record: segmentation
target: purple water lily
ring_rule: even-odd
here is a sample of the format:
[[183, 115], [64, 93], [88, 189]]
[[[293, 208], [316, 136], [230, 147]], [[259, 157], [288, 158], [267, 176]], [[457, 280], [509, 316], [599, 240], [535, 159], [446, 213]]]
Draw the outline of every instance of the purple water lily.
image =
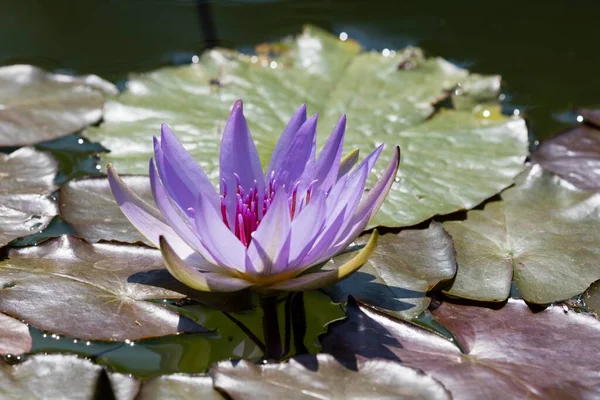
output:
[[317, 267], [345, 249], [361, 233], [378, 210], [392, 185], [399, 164], [399, 147], [395, 148], [394, 155], [377, 183], [365, 194], [366, 178], [384, 147], [379, 147], [355, 167], [357, 151], [341, 158], [346, 119], [343, 115], [316, 158], [316, 136], [317, 114], [307, 120], [305, 106], [301, 107], [290, 120], [277, 144], [265, 175], [243, 113], [242, 103], [239, 99], [234, 105], [223, 133], [220, 155], [220, 193], [217, 192], [202, 169], [178, 141], [167, 125], [162, 125], [160, 141], [154, 137], [154, 156], [150, 161], [149, 172], [152, 191], [158, 209], [142, 200], [125, 185], [112, 166], [108, 166], [108, 176], [113, 194], [122, 211], [132, 223], [151, 243], [160, 248], [167, 268], [174, 277], [191, 288], [204, 291], [234, 291], [250, 287], [259, 291], [298, 291], [322, 287], [345, 278], [363, 264], [376, 246], [377, 232], [373, 232], [369, 241], [350, 261], [336, 269], [324, 270]]

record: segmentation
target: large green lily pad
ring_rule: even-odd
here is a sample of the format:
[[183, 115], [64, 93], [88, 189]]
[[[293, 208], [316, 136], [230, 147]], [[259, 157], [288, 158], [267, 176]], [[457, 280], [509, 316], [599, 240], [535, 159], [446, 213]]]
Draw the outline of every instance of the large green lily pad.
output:
[[108, 373], [108, 379], [105, 371], [99, 366], [87, 360], [81, 359], [71, 355], [36, 355], [22, 363], [12, 366], [6, 365], [0, 359], [0, 399], [13, 400], [29, 399], [33, 400], [58, 399], [87, 400], [112, 398], [105, 395], [112, 396], [117, 400], [133, 400], [139, 388], [139, 383], [126, 375]]
[[[350, 295], [395, 316], [411, 319], [417, 316], [429, 306], [430, 299], [425, 293], [441, 282], [451, 279], [456, 274], [456, 262], [452, 240], [439, 222], [432, 222], [427, 229], [414, 229], [404, 230], [399, 233], [388, 233], [380, 236], [377, 248], [360, 270], [341, 282], [323, 289], [336, 301], [345, 302]], [[352, 254], [348, 252], [333, 259], [332, 264], [341, 264]], [[357, 238], [356, 245], [364, 244], [370, 235]]]
[[320, 354], [316, 356], [299, 356], [285, 363], [256, 365], [247, 361], [235, 362], [226, 361], [216, 364], [211, 370], [215, 386], [224, 391], [233, 399], [237, 400], [263, 398], [268, 399], [364, 399], [370, 398], [383, 399], [450, 399], [451, 397], [445, 388], [437, 381], [419, 371], [388, 360], [372, 360], [360, 361], [356, 372], [345, 367], [328, 354]]
[[79, 77], [50, 73], [29, 65], [13, 65], [0, 68], [0, 146], [17, 146], [28, 145], [50, 140], [76, 132], [101, 119], [104, 102], [104, 94], [114, 95], [118, 92], [115, 86], [94, 75]]
[[26, 147], [9, 154], [0, 153], [0, 247], [19, 237], [36, 233], [45, 228], [57, 213], [57, 206], [48, 196], [56, 189], [53, 181], [57, 171], [57, 164], [50, 154]]
[[205, 329], [159, 304], [146, 300], [167, 298], [178, 299], [185, 295], [167, 288], [171, 282], [176, 286], [173, 279], [161, 282], [161, 286], [150, 285], [148, 276], [157, 270], [164, 271], [163, 262], [159, 251], [145, 247], [107, 244], [92, 245], [73, 237], [63, 236], [35, 247], [12, 249], [7, 260], [0, 263], [0, 311], [25, 321], [40, 329], [79, 339], [121, 341], [174, 334], [184, 331], [197, 331]]
[[453, 398], [465, 399], [544, 398], [571, 398], [562, 396], [552, 397], [551, 393], [586, 393], [589, 399], [600, 396], [600, 361], [596, 351], [600, 346], [600, 321], [591, 316], [563, 310], [563, 307], [554, 307], [535, 313], [530, 311], [524, 301], [511, 299], [502, 309], [492, 309], [479, 306], [466, 306], [444, 303], [432, 312], [436, 320], [452, 331], [464, 353], [453, 343], [435, 333], [401, 320], [395, 320], [368, 307], [351, 302], [348, 308], [349, 319], [331, 327], [323, 342], [325, 351], [332, 354], [351, 369], [364, 359], [388, 359], [402, 362], [406, 366], [420, 369], [441, 382], [451, 391]]
[[466, 221], [444, 223], [444, 227], [453, 237], [456, 249], [459, 268], [454, 282], [448, 293], [454, 296], [486, 301], [503, 301], [508, 297], [512, 278], [525, 301], [544, 304], [567, 299], [583, 292], [593, 282], [600, 278], [600, 195], [579, 190], [536, 165], [518, 178], [517, 185], [502, 193], [503, 202], [493, 202], [486, 205], [484, 210], [475, 210], [468, 212]]
[[20, 321], [10, 317], [4, 314], [0, 313], [0, 355], [18, 355], [31, 351], [32, 339], [29, 332], [29, 328], [27, 325]]
[[[60, 212], [62, 217], [71, 225], [78, 236], [90, 242], [97, 242], [101, 240], [116, 241], [132, 243], [141, 242], [151, 245], [145, 237], [143, 237], [124, 215], [118, 206], [113, 196], [107, 178], [91, 178], [76, 181], [72, 181], [62, 186], [60, 190]], [[123, 180], [132, 190], [150, 204], [154, 204], [148, 176], [124, 176]]]
[[527, 132], [523, 119], [502, 117], [494, 105], [486, 110], [467, 109], [434, 111], [434, 103], [448, 95], [447, 91], [459, 83], [481, 79], [439, 58], [426, 58], [419, 49], [412, 48], [384, 55], [362, 51], [357, 42], [340, 41], [337, 37], [310, 26], [296, 38], [272, 46], [272, 53], [251, 56], [224, 49], [207, 51], [197, 64], [160, 70], [131, 77], [126, 91], [106, 104], [104, 122], [99, 128], [88, 128], [85, 135], [112, 150], [104, 158], [105, 164], [112, 161], [118, 171], [136, 174], [147, 173], [147, 163], [152, 151], [152, 135], [158, 135], [161, 122], [168, 123], [188, 150], [193, 154], [212, 179], [218, 178], [218, 143], [230, 108], [237, 97], [245, 100], [245, 113], [265, 166], [284, 125], [301, 103], [307, 103], [309, 112], [321, 112], [319, 143], [323, 142], [342, 112], [348, 114], [346, 149], [359, 148], [364, 156], [382, 142], [389, 144], [375, 173], [380, 173], [395, 144], [402, 147], [401, 170], [388, 198], [371, 225], [400, 226], [412, 225], [436, 215], [472, 207], [510, 185], [520, 171], [527, 152]]

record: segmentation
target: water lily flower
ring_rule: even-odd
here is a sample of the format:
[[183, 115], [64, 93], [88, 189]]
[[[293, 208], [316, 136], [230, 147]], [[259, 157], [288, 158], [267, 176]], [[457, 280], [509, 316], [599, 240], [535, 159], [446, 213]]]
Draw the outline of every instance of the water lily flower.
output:
[[367, 244], [349, 261], [340, 267], [328, 270], [321, 268], [331, 257], [343, 251], [364, 230], [383, 202], [395, 178], [399, 161], [399, 148], [396, 147], [392, 158], [379, 179], [369, 191], [365, 190], [367, 177], [383, 149], [383, 144], [356, 166], [358, 151], [341, 158], [346, 117], [342, 115], [317, 158], [316, 153], [316, 135], [317, 115], [307, 119], [305, 106], [300, 107], [288, 123], [274, 150], [265, 174], [243, 113], [242, 101], [238, 100], [233, 107], [223, 133], [220, 152], [220, 187], [218, 192], [199, 165], [178, 141], [167, 125], [162, 124], [160, 141], [154, 137], [154, 155], [149, 164], [150, 183], [157, 208], [143, 200], [126, 186], [112, 166], [108, 165], [108, 176], [113, 194], [122, 211], [136, 228], [161, 251], [167, 268], [176, 279], [196, 290], [225, 292], [251, 288], [260, 292], [281, 291], [300, 291], [317, 288], [340, 281], [362, 266], [377, 244], [377, 231], [373, 232]]

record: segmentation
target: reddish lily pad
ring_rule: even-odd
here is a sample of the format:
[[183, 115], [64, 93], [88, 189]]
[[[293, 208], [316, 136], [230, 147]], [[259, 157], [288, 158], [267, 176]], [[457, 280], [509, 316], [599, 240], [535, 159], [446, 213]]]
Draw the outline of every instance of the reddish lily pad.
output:
[[583, 190], [600, 191], [600, 110], [581, 110], [580, 114], [585, 118], [585, 122], [558, 135], [542, 142], [538, 149], [532, 156], [532, 160]]
[[173, 375], [167, 375], [144, 382], [136, 399], [139, 400], [158, 400], [169, 399], [192, 400], [202, 399], [205, 400], [223, 400], [224, 398], [220, 393], [213, 388], [213, 379], [209, 376], [197, 376], [178, 374]]
[[19, 364], [10, 366], [0, 361], [0, 398], [7, 400], [33, 399], [62, 399], [83, 400], [104, 399], [111, 395], [117, 400], [133, 400], [139, 388], [139, 383], [133, 379], [125, 375], [109, 373], [106, 380], [106, 373], [103, 368], [89, 361], [70, 355], [36, 355]]
[[0, 68], [0, 146], [24, 146], [50, 140], [76, 132], [100, 120], [102, 116], [104, 101], [104, 94], [118, 94], [116, 86], [93, 75], [79, 77], [50, 73], [29, 65], [13, 65]]
[[419, 371], [389, 360], [367, 360], [358, 362], [357, 370], [351, 370], [345, 367], [328, 354], [320, 354], [316, 356], [297, 356], [286, 363], [257, 365], [246, 361], [234, 362], [226, 361], [216, 364], [211, 370], [215, 386], [237, 400], [262, 398], [263, 399], [364, 399], [368, 398], [387, 399], [451, 399], [449, 393], [438, 381]]
[[[151, 245], [149, 241], [139, 233], [124, 215], [115, 201], [106, 178], [92, 178], [69, 182], [60, 188], [60, 212], [62, 217], [71, 225], [78, 236], [90, 242], [97, 242], [102, 240], [132, 243], [140, 242]], [[150, 204], [154, 204], [149, 178], [145, 176], [123, 176], [123, 180], [132, 190]]]
[[62, 236], [35, 247], [12, 249], [7, 260], [0, 262], [0, 303], [0, 311], [19, 318], [40, 329], [80, 339], [121, 341], [168, 335], [184, 331], [203, 331], [202, 327], [166, 308], [159, 304], [146, 300], [167, 298], [176, 299], [184, 297], [181, 293], [166, 288], [171, 283], [178, 287], [172, 278], [160, 282], [162, 286], [153, 286], [152, 275], [165, 271], [159, 251], [144, 247], [107, 244], [92, 245], [74, 237]]
[[32, 148], [26, 147], [17, 150], [10, 154], [0, 154], [0, 247], [19, 237], [36, 233], [44, 229], [57, 213], [56, 205], [48, 196], [57, 188], [53, 181], [57, 171], [57, 163], [49, 153], [36, 151]]
[[[4, 355], [8, 354], [15, 355], [19, 355], [31, 351], [32, 339], [29, 332], [29, 327], [22, 322], [4, 314], [0, 313], [0, 355]], [[0, 286], [0, 291], [4, 289]]]
[[[392, 315], [404, 318], [414, 318], [428, 307], [430, 299], [425, 293], [441, 282], [452, 279], [456, 272], [456, 262], [453, 243], [451, 238], [438, 222], [432, 222], [427, 229], [411, 229], [403, 230], [399, 233], [388, 233], [380, 236], [377, 248], [360, 270], [341, 282], [324, 289], [335, 301], [345, 302], [349, 294]], [[347, 253], [334, 258], [333, 264], [342, 264], [352, 253]], [[368, 240], [369, 234], [357, 239], [356, 244], [364, 244]]]
[[518, 398], [547, 398], [543, 394], [560, 393], [586, 393], [590, 399], [600, 397], [600, 361], [595, 350], [600, 348], [600, 321], [591, 316], [563, 310], [563, 307], [553, 307], [533, 314], [522, 300], [511, 300], [500, 309], [444, 303], [432, 312], [437, 320], [453, 332], [464, 352], [448, 340], [432, 332], [404, 321], [392, 319], [368, 307], [352, 302], [348, 308], [349, 319], [333, 326], [323, 341], [324, 349], [350, 367], [363, 359], [380, 358], [401, 361], [404, 365], [422, 370], [444, 384], [451, 391], [453, 398], [468, 399]]

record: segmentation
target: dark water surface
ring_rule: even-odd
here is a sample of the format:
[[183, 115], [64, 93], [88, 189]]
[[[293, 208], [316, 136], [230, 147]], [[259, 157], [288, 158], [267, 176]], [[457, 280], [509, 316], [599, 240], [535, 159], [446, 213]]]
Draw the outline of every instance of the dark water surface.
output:
[[299, 32], [303, 24], [311, 23], [337, 33], [345, 32], [368, 48], [379, 49], [416, 45], [425, 49], [429, 55], [439, 55], [479, 73], [500, 74], [504, 77], [507, 108], [525, 109], [536, 138], [546, 137], [562, 127], [561, 122], [574, 122], [575, 115], [563, 114], [573, 107], [600, 105], [600, 80], [596, 77], [600, 69], [600, 53], [598, 49], [600, 0], [558, 0], [519, 2], [371, 0], [367, 1], [345, 0], [302, 1], [296, 0], [197, 1], [193, 0], [107, 0], [69, 1], [0, 0], [0, 64], [31, 63], [53, 70], [63, 70], [79, 73], [95, 73], [113, 81], [125, 78], [128, 72], [153, 69], [166, 64], [189, 62], [193, 55], [214, 44], [251, 51], [255, 44]]

